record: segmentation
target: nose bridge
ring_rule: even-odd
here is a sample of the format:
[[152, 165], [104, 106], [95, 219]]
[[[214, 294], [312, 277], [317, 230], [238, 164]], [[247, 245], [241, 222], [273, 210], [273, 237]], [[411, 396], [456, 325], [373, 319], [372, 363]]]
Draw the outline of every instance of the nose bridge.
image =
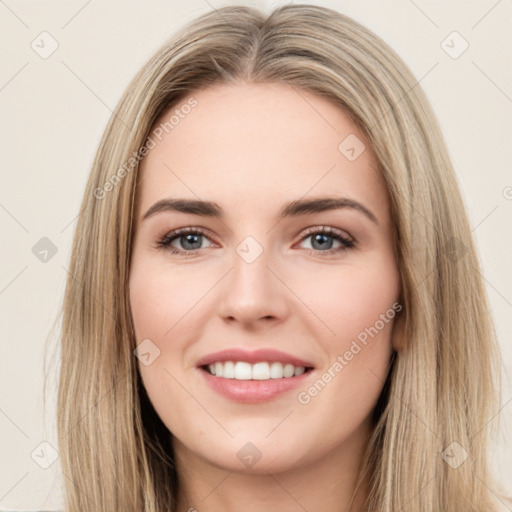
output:
[[[244, 322], [254, 321], [266, 317], [281, 317], [285, 312], [285, 306], [286, 300], [284, 287], [278, 278], [274, 274], [277, 261], [272, 256], [272, 251], [268, 244], [269, 236], [260, 242], [255, 236], [247, 235], [235, 248], [232, 260], [232, 270], [224, 288], [220, 308], [220, 312], [223, 317], [233, 317]], [[260, 240], [265, 236], [259, 236]]]
[[260, 301], [263, 301], [266, 295], [270, 295], [270, 291], [275, 283], [272, 283], [272, 275], [268, 267], [272, 265], [271, 251], [265, 241], [259, 242], [254, 236], [250, 235], [244, 238], [238, 245], [235, 250], [236, 253], [233, 258], [233, 271], [231, 287], [231, 291], [236, 293], [239, 299], [248, 304], [252, 303], [256, 304]]

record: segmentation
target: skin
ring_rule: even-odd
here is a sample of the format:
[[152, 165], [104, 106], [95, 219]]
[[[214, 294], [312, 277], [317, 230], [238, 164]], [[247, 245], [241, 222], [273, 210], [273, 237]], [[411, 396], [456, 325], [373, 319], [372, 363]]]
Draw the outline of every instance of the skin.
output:
[[[370, 416], [388, 374], [391, 351], [400, 349], [401, 315], [390, 320], [307, 405], [298, 401], [298, 393], [308, 389], [348, 349], [359, 334], [378, 320], [400, 298], [400, 280], [393, 247], [393, 224], [388, 193], [367, 139], [341, 108], [318, 96], [283, 84], [218, 84], [193, 94], [198, 103], [143, 159], [140, 170], [142, 178], [138, 191], [130, 281], [130, 299], [137, 344], [148, 337], [161, 353], [149, 366], [138, 363], [143, 382], [155, 410], [171, 433], [180, 482], [178, 510], [219, 511], [331, 511], [350, 510], [359, 511], [368, 489], [365, 481], [354, 494], [356, 478], [371, 429]], [[261, 404], [239, 404], [219, 395], [206, 385], [195, 362], [202, 356], [229, 347], [256, 348], [272, 347], [313, 362], [316, 368], [304, 385]], [[374, 212], [378, 225], [356, 209], [344, 208], [280, 220], [276, 217], [285, 202], [325, 195], [350, 197]], [[226, 212], [223, 220], [174, 211], [159, 212], [141, 221], [143, 215], [156, 201], [169, 197], [210, 200], [219, 204]], [[201, 227], [207, 234], [192, 240], [196, 246], [179, 237], [172, 242], [173, 248], [185, 251], [200, 247], [194, 256], [172, 255], [167, 248], [156, 248], [157, 241], [176, 228]], [[315, 237], [303, 235], [308, 227], [334, 227], [356, 242], [354, 247], [326, 256], [323, 251], [343, 245], [336, 238], [327, 238], [328, 245], [315, 244]], [[348, 134], [355, 134], [367, 148], [352, 162], [337, 147]], [[235, 249], [249, 235], [263, 248], [263, 253], [249, 265]], [[249, 441], [261, 452], [261, 459], [250, 468], [242, 463], [236, 453]]]

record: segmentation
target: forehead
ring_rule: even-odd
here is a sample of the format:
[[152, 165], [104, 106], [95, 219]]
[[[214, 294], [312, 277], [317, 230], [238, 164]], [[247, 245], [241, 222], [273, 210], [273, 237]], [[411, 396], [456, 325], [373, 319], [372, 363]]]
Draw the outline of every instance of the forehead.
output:
[[363, 133], [343, 110], [320, 96], [286, 84], [220, 84], [191, 94], [162, 115], [154, 126], [151, 136], [155, 144], [141, 163], [140, 171], [142, 178], [137, 192], [141, 213], [147, 210], [155, 201], [169, 196], [213, 200], [223, 205], [229, 215], [231, 206], [237, 206], [237, 216], [241, 208], [262, 210], [262, 205], [277, 211], [284, 203], [309, 195], [338, 194], [367, 202], [385, 221], [389, 207], [386, 187], [378, 168], [377, 161]]

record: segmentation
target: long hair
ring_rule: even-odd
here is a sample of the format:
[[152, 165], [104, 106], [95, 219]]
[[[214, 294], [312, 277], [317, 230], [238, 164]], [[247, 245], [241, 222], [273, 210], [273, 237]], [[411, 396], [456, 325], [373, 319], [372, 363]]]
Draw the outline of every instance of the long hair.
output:
[[381, 39], [349, 17], [327, 8], [304, 4], [282, 6], [267, 15], [249, 6], [225, 6], [193, 20], [164, 44], [131, 81], [109, 121], [92, 166], [75, 231], [62, 310], [61, 363], [57, 409], [58, 441], [65, 486], [66, 512], [175, 510], [178, 482], [169, 433], [150, 404], [139, 375], [134, 352], [136, 345], [129, 301], [128, 285], [139, 165], [156, 120], [171, 107], [194, 92], [216, 83], [281, 83], [322, 96], [346, 112], [368, 137], [388, 187], [395, 230], [395, 250], [400, 276], [405, 332], [403, 348], [395, 353], [374, 417], [374, 427], [359, 476], [370, 484], [365, 510], [383, 512], [494, 511], [496, 484], [488, 459], [490, 437], [496, 433], [501, 381], [500, 353], [483, 283], [482, 272], [455, 175], [437, 120], [421, 87], [399, 56]]

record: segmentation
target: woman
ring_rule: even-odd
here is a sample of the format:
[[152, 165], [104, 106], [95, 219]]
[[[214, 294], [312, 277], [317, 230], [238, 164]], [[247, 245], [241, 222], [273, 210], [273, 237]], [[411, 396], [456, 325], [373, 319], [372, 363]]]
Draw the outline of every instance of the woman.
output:
[[59, 440], [68, 510], [261, 510], [396, 511], [500, 510], [488, 464], [488, 441], [499, 402], [499, 356], [470, 229], [444, 141], [424, 93], [399, 57], [380, 39], [353, 20], [330, 9], [306, 5], [286, 5], [267, 16], [249, 7], [225, 7], [198, 18], [165, 44], [134, 78], [111, 118], [94, 161], [77, 224], [63, 310], [62, 362], [58, 407]]

